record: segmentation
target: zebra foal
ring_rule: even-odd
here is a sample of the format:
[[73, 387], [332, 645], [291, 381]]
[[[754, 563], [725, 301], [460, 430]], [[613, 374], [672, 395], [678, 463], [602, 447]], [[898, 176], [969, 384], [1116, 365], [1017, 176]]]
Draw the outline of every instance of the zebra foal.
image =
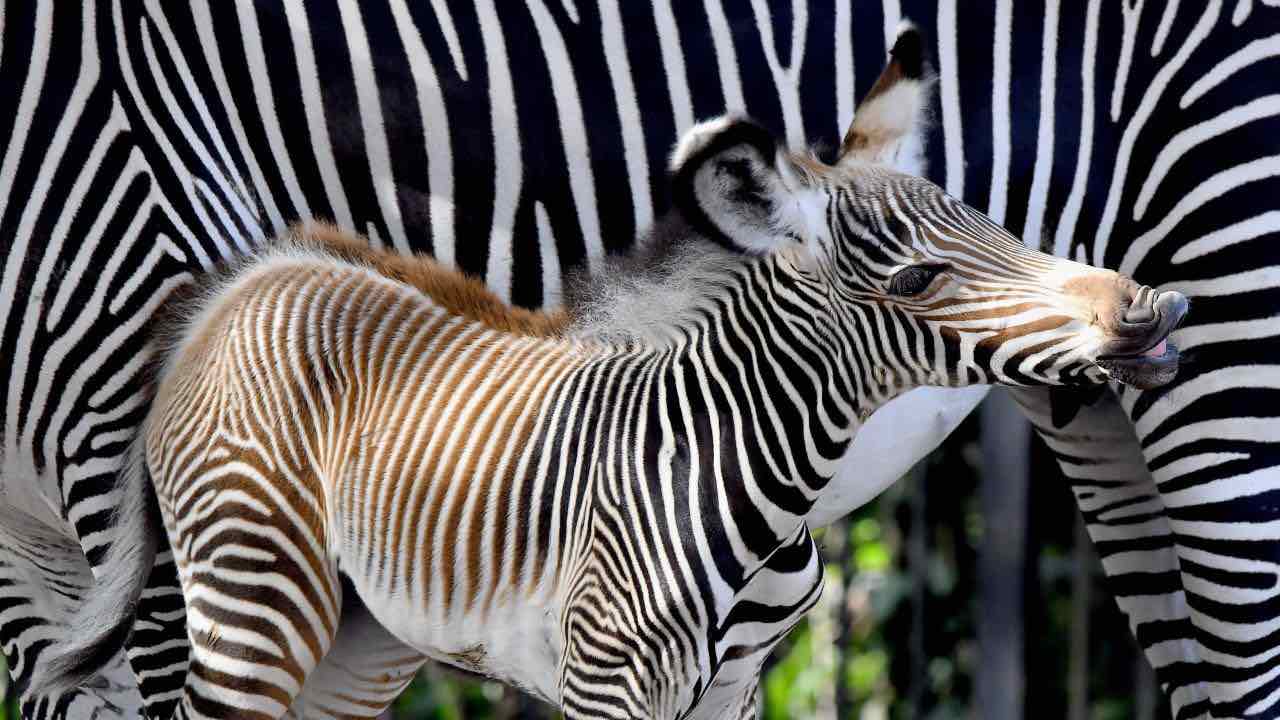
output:
[[[1140, 287], [1125, 277], [1029, 250], [982, 215], [900, 168], [911, 166], [925, 90], [919, 36], [909, 28], [898, 37], [893, 59], [859, 110], [833, 165], [783, 150], [767, 132], [743, 118], [727, 117], [696, 126], [683, 136], [670, 161], [677, 212], [660, 222], [631, 266], [643, 269], [587, 279], [574, 293], [567, 316], [517, 315], [465, 281], [435, 269], [416, 278], [376, 253], [304, 232], [237, 265], [191, 305], [175, 336], [125, 477], [134, 511], [122, 515], [121, 537], [140, 538], [135, 548], [116, 543], [84, 618], [124, 607], [64, 652], [49, 686], [75, 681], [120, 643], [162, 521], [180, 572], [193, 650], [179, 717], [373, 716], [382, 709], [428, 656], [497, 677], [558, 704], [569, 718], [741, 718], [755, 715], [759, 662], [817, 597], [822, 571], [805, 521], [862, 420], [898, 393], [920, 385], [1097, 383], [1109, 376], [1143, 388], [1166, 383], [1176, 371], [1178, 353], [1164, 340], [1186, 311], [1182, 295]], [[342, 642], [343, 577], [389, 638], [374, 649]], [[345, 684], [313, 681], [336, 667], [356, 667]], [[144, 511], [153, 486], [160, 513]]]

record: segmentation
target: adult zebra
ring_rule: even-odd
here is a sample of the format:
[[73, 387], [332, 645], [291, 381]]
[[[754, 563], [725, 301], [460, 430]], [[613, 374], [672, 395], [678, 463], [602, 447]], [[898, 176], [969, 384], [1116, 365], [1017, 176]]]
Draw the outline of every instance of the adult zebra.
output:
[[[1041, 395], [1024, 398], [1069, 470], [1119, 599], [1180, 714], [1273, 715], [1274, 539], [1266, 496], [1275, 472], [1275, 372], [1266, 362], [1276, 343], [1274, 257], [1277, 126], [1274, 80], [1280, 46], [1275, 9], [1255, 2], [1030, 4], [897, 3], [686, 4], [556, 3], [412, 7], [407, 3], [330, 4], [91, 2], [80, 7], [48, 1], [5, 6], [0, 84], [17, 105], [0, 119], [0, 236], [4, 236], [0, 346], [6, 548], [0, 636], [20, 684], [59, 627], [62, 605], [76, 600], [88, 574], [56, 555], [75, 556], [78, 537], [97, 561], [113, 496], [104, 491], [140, 412], [136, 375], [144, 354], [142, 322], [166, 291], [218, 258], [240, 252], [295, 217], [326, 216], [399, 248], [416, 246], [486, 278], [499, 292], [532, 305], [556, 296], [560, 267], [603, 252], [597, 237], [630, 237], [666, 201], [654, 191], [667, 144], [698, 117], [741, 106], [792, 141], [833, 140], [883, 59], [882, 30], [907, 13], [938, 41], [940, 128], [926, 147], [932, 173], [951, 191], [1027, 238], [1050, 237], [1053, 251], [1128, 270], [1146, 284], [1178, 287], [1197, 299], [1190, 323], [1176, 338], [1196, 356], [1169, 392], [1109, 395], [1080, 414]], [[174, 595], [156, 591], [137, 637], [143, 689], [162, 704], [185, 663], [185, 647], [164, 628], [181, 616]], [[86, 695], [26, 706], [31, 716], [85, 713], [126, 695], [91, 688]], [[1106, 438], [1127, 482], [1087, 483], [1114, 470], [1085, 461]], [[602, 193], [606, 177], [627, 177], [630, 192]], [[487, 243], [450, 244], [453, 228], [488, 239]], [[1088, 417], [1093, 433], [1071, 432]]]
[[[167, 339], [151, 407], [124, 469], [126, 516], [92, 596], [78, 612], [100, 630], [74, 635], [52, 666], [77, 672], [51, 680], [72, 688], [122, 635], [99, 619], [112, 607], [130, 608], [145, 585], [160, 532], [167, 534], [180, 572], [194, 649], [177, 718], [280, 717], [303, 701], [309, 717], [377, 714], [425, 656], [440, 658], [524, 687], [562, 708], [566, 717], [744, 719], [757, 717], [760, 664], [821, 592], [822, 571], [804, 518], [819, 503], [862, 419], [898, 394], [921, 384], [1090, 385], [1118, 375], [1136, 387], [1157, 387], [1175, 377], [1179, 354], [1165, 340], [1187, 311], [1183, 295], [1142, 287], [1120, 275], [1031, 250], [980, 214], [891, 164], [920, 123], [920, 35], [908, 26], [897, 39], [892, 63], [860, 107], [834, 164], [784, 151], [758, 124], [729, 115], [686, 131], [671, 161], [677, 210], [663, 217], [621, 270], [596, 274], [563, 313], [510, 312], [474, 283], [421, 260], [412, 285], [381, 269], [406, 265], [329, 229], [301, 230], [215, 276], [157, 331]], [[339, 607], [357, 596], [403, 647], [392, 672], [376, 673], [362, 646], [333, 646]], [[319, 664], [368, 668], [313, 702], [309, 678]], [[119, 628], [133, 624], [128, 610], [112, 614]], [[154, 495], [164, 522], [144, 508]]]

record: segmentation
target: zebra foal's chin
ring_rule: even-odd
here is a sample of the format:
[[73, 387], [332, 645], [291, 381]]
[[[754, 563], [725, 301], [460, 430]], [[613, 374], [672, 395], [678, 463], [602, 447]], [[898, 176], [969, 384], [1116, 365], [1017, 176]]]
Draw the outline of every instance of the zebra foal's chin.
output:
[[[745, 718], [755, 713], [759, 664], [817, 597], [823, 567], [805, 522], [862, 421], [887, 400], [917, 385], [1098, 383], [1109, 377], [1144, 388], [1171, 380], [1178, 353], [1165, 339], [1187, 311], [1184, 297], [1139, 286], [1126, 277], [1029, 250], [980, 213], [899, 168], [908, 166], [927, 86], [919, 36], [909, 26], [900, 33], [889, 67], [864, 100], [833, 165], [782, 148], [769, 133], [742, 117], [725, 117], [694, 126], [670, 158], [675, 213], [658, 223], [634, 256], [572, 287], [566, 315], [508, 309], [475, 283], [424, 260], [392, 259], [330, 229], [301, 229], [220, 275], [179, 317], [127, 478], [136, 513], [123, 516], [123, 538], [168, 533], [181, 579], [194, 648], [178, 713], [183, 717], [281, 717], [307, 688], [305, 714], [376, 717], [429, 656], [502, 679], [558, 704], [569, 718]], [[65, 688], [112, 654], [145, 578], [152, 541], [104, 562], [102, 589], [81, 615], [118, 608], [61, 652], [45, 687]], [[338, 651], [355, 680], [312, 676], [323, 658]], [[372, 620], [355, 628], [342, 613], [358, 600]], [[155, 492], [161, 518], [142, 510]]]

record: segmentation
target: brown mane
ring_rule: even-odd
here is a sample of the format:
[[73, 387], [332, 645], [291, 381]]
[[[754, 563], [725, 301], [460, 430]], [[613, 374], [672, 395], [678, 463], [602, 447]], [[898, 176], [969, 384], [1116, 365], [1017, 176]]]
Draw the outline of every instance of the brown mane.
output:
[[396, 252], [373, 248], [365, 238], [327, 223], [314, 222], [293, 225], [285, 237], [303, 246], [315, 247], [342, 260], [369, 268], [384, 276], [416, 288], [450, 312], [498, 330], [527, 336], [552, 337], [561, 335], [571, 320], [565, 311], [536, 311], [513, 306], [504, 302], [480, 280], [444, 266], [424, 255], [407, 256]]

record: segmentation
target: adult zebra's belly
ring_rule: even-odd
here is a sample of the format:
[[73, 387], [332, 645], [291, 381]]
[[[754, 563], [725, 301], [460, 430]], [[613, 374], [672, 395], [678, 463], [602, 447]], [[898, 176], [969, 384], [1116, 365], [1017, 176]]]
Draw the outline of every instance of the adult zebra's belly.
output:
[[876, 411], [863, 423], [839, 466], [839, 470], [806, 518], [810, 527], [822, 527], [846, 515], [875, 497], [936, 448], [969, 414], [987, 394], [990, 386], [970, 386], [959, 388], [935, 387], [918, 387], [894, 399]]

